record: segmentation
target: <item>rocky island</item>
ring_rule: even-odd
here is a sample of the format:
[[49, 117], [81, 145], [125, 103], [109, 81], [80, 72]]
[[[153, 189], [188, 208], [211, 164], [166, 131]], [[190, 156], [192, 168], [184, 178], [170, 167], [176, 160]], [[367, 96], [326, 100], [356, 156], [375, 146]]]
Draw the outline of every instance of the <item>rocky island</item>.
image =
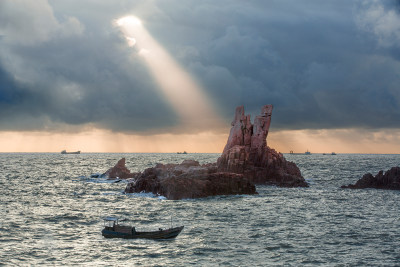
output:
[[102, 177], [106, 177], [112, 179], [120, 178], [121, 179], [125, 179], [132, 178], [136, 175], [135, 173], [131, 173], [129, 169], [126, 167], [125, 158], [120, 159], [115, 166], [109, 169], [104, 173], [100, 176]]
[[346, 186], [344, 185], [340, 188], [361, 189], [370, 188], [383, 189], [396, 190], [400, 190], [400, 167], [393, 167], [384, 173], [382, 169], [375, 177], [370, 173], [366, 174], [353, 185], [353, 184]]
[[270, 125], [273, 105], [264, 105], [261, 110], [261, 115], [255, 117], [254, 124], [251, 123], [250, 115], [245, 115], [243, 106], [237, 107], [228, 140], [221, 156], [217, 162], [218, 170], [222, 172], [230, 172], [243, 174], [248, 179], [256, 184], [266, 184], [287, 187], [308, 187], [308, 186], [295, 163], [286, 160], [282, 154], [267, 146], [267, 137]]
[[192, 160], [185, 160], [180, 164], [157, 164], [155, 167], [146, 169], [144, 172], [137, 174], [133, 181], [127, 184], [125, 191], [127, 193], [151, 192], [155, 194], [164, 196], [168, 199], [177, 200], [177, 199], [200, 198], [209, 196], [222, 195], [253, 194], [257, 194], [255, 185], [247, 179], [241, 174], [226, 172], [218, 172], [215, 164], [210, 164], [200, 165], [199, 162]]
[[139, 173], [131, 173], [125, 166], [125, 159], [121, 159], [115, 166], [103, 174], [111, 178], [133, 178], [126, 186], [125, 193], [151, 192], [155, 194], [164, 196], [169, 199], [198, 198], [218, 195], [257, 194], [255, 184], [274, 185], [284, 187], [308, 187], [297, 166], [284, 158], [282, 154], [267, 146], [267, 137], [270, 125], [273, 105], [264, 105], [261, 110], [261, 115], [255, 117], [254, 124], [251, 123], [250, 115], [245, 115], [243, 106], [237, 107], [227, 143], [220, 158], [214, 163], [201, 165], [195, 160], [186, 160], [179, 164], [158, 164]]

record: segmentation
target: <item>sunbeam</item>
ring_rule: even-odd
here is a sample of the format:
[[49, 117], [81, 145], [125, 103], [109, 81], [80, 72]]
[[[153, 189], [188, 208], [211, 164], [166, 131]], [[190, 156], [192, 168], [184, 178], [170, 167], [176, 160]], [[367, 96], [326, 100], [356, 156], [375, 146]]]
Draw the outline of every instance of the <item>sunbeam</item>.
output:
[[140, 20], [133, 16], [127, 16], [117, 20], [116, 23], [121, 29], [127, 40], [129, 46], [136, 46], [139, 52], [151, 73], [157, 82], [163, 94], [179, 116], [182, 122], [183, 126], [198, 126], [202, 127], [207, 126], [212, 127], [217, 125], [221, 120], [215, 111], [210, 99], [205, 95], [204, 90], [193, 79], [168, 53], [149, 33], [144, 27]]

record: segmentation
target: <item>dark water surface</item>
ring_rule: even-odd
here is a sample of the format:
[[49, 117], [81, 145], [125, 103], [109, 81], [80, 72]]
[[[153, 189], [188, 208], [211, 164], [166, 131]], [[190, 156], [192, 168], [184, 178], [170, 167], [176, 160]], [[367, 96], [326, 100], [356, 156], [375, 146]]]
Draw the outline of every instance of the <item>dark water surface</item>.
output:
[[[90, 154], [72, 155], [50, 154], [0, 154], [0, 264], [11, 265], [49, 265], [188, 266], [396, 266], [400, 266], [400, 192], [370, 189], [362, 190], [339, 189], [341, 185], [355, 182], [367, 172], [375, 174], [381, 169], [386, 170], [400, 164], [400, 155], [284, 155], [297, 164], [311, 187], [293, 189], [264, 186], [257, 186], [258, 196], [224, 196], [193, 200], [172, 201], [148, 194], [123, 194], [124, 183], [107, 183], [87, 178], [91, 173], [102, 172], [115, 164], [121, 157], [126, 157], [127, 167], [132, 171], [141, 171], [159, 162], [166, 163], [180, 162], [188, 158], [198, 160], [202, 163], [215, 162], [220, 154]], [[100, 235], [103, 225], [102, 216], [113, 215], [127, 218], [139, 230], [152, 230], [171, 225], [171, 214], [174, 225], [185, 225], [183, 232], [173, 241], [105, 239]]]

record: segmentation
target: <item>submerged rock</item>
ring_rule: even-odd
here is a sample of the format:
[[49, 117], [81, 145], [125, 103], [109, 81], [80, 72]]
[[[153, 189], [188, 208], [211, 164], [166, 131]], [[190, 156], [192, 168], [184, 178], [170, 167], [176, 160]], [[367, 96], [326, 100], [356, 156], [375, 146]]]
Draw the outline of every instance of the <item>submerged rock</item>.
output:
[[361, 189], [368, 188], [385, 189], [396, 190], [400, 190], [400, 167], [393, 167], [384, 173], [382, 169], [375, 177], [370, 173], [365, 174], [362, 178], [357, 181], [354, 185], [350, 184], [347, 186], [344, 185], [340, 188]]
[[191, 160], [186, 160], [179, 164], [157, 164], [155, 167], [146, 169], [144, 172], [136, 175], [134, 180], [128, 184], [125, 190], [126, 193], [152, 192], [153, 194], [162, 195], [169, 199], [175, 200], [179, 199], [196, 198], [219, 195], [255, 194], [257, 194], [254, 184], [244, 178], [242, 174], [229, 173], [225, 172], [218, 172], [215, 164], [200, 165], [197, 161]]
[[267, 137], [271, 121], [271, 117], [273, 105], [264, 105], [261, 110], [261, 114], [255, 118], [254, 124], [251, 124], [250, 115], [245, 115], [243, 106], [237, 107], [227, 143], [221, 156], [217, 162], [218, 171], [225, 172], [230, 172], [242, 174], [249, 180], [257, 184], [268, 184], [286, 187], [307, 187], [308, 185], [302, 176], [298, 167], [292, 162], [286, 160], [282, 154], [267, 146]]

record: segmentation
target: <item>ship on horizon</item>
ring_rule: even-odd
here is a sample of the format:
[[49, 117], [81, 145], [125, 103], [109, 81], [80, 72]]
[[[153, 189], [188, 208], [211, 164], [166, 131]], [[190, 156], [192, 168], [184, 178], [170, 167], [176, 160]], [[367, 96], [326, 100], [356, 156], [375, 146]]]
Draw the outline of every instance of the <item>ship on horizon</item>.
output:
[[65, 151], [67, 150], [63, 150], [62, 149], [61, 154], [80, 154], [81, 151], [69, 152]]

